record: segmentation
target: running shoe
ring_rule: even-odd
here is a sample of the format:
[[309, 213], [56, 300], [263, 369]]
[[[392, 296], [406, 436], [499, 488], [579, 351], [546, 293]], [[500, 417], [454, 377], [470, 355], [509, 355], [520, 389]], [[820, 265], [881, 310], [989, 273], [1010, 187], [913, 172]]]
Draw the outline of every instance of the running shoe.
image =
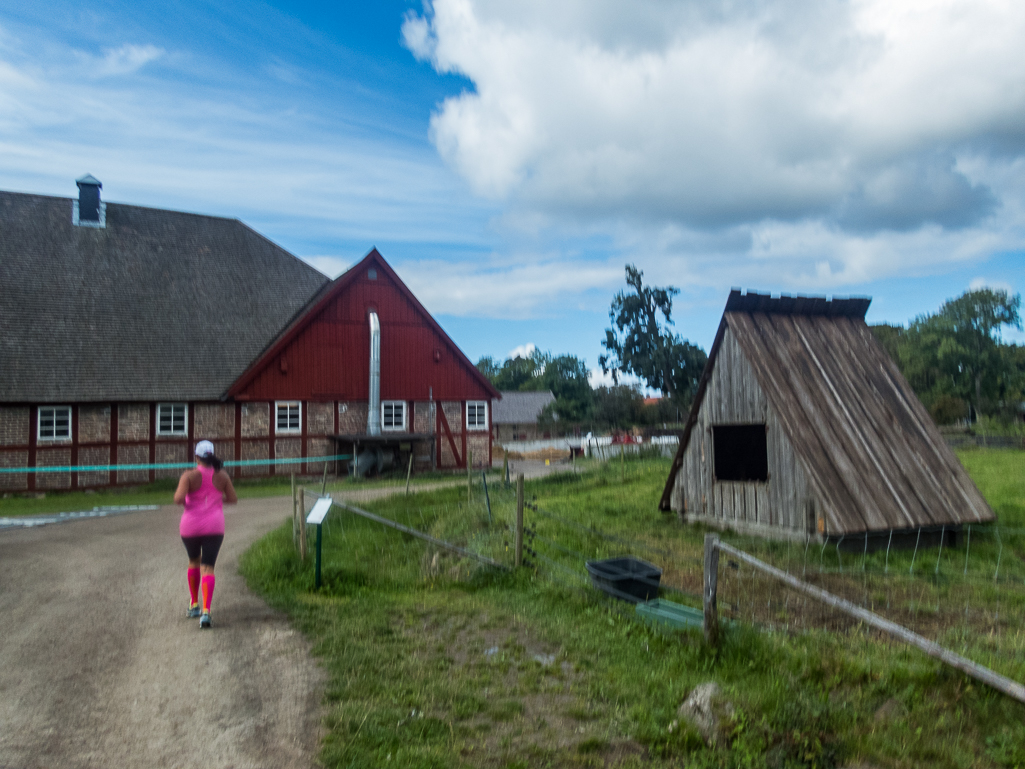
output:
[[196, 618], [201, 616], [202, 612], [200, 605], [197, 603], [190, 606], [187, 610], [185, 616], [188, 618]]
[[210, 613], [204, 611], [200, 617], [200, 628], [212, 628]]

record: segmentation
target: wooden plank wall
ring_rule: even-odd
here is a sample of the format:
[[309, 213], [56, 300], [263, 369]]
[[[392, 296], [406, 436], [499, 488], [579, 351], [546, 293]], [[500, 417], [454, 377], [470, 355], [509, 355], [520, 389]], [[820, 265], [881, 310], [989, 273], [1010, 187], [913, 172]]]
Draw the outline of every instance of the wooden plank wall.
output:
[[[684, 520], [705, 522], [744, 531], [757, 531], [771, 535], [773, 529], [781, 529], [777, 536], [792, 537], [799, 532], [802, 537], [807, 528], [808, 485], [799, 460], [782, 429], [732, 331], [727, 328], [677, 476], [672, 498], [672, 506]], [[714, 481], [712, 425], [766, 423], [769, 478], [765, 483]]]

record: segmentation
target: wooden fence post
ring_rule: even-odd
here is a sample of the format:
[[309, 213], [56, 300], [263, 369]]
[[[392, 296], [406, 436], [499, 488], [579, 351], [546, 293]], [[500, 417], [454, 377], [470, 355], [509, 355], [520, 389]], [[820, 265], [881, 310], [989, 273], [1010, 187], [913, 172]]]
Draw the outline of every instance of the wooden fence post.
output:
[[300, 486], [298, 490], [299, 531], [300, 539], [300, 556], [301, 560], [305, 560], [307, 548], [306, 535], [306, 522], [305, 513], [304, 488]]
[[297, 508], [297, 501], [295, 481], [295, 475], [293, 471], [291, 474], [291, 486], [292, 508], [293, 536], [293, 546], [297, 545], [298, 531]]
[[466, 459], [467, 471], [467, 480], [468, 504], [471, 504], [472, 500], [471, 492], [472, 472], [472, 461], [473, 455], [471, 450], [468, 450]]
[[509, 473], [508, 450], [509, 449], [503, 448], [503, 468], [502, 475], [503, 481], [506, 487], [508, 487], [510, 478]]
[[407, 472], [407, 476], [405, 490], [405, 495], [408, 496], [410, 483], [411, 472], [413, 461], [413, 454], [411, 451], [410, 455]]
[[516, 518], [515, 541], [515, 565], [518, 569], [522, 564], [523, 536], [524, 485], [524, 474], [518, 473], [516, 483]]
[[717, 585], [719, 550], [719, 540], [715, 534], [706, 534], [704, 542], [704, 569], [703, 590], [704, 634], [707, 643], [714, 646], [718, 645], [720, 634], [720, 628], [717, 607]]

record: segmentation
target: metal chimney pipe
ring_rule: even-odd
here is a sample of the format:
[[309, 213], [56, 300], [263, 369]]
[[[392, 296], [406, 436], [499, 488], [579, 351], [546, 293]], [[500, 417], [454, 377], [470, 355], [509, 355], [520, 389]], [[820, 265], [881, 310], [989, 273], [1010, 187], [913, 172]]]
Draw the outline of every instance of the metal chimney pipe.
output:
[[381, 435], [380, 376], [380, 322], [376, 312], [369, 312], [370, 340], [369, 377], [369, 399], [367, 431], [369, 435]]

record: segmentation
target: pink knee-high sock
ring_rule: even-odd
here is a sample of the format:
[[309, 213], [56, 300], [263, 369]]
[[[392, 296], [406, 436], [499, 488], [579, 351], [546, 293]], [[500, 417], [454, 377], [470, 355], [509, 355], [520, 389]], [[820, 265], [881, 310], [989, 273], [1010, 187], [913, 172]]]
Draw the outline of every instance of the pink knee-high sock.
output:
[[187, 571], [187, 577], [190, 596], [191, 601], [191, 605], [196, 605], [198, 602], [200, 583], [200, 568], [189, 568]]
[[215, 585], [215, 576], [212, 574], [202, 576], [201, 581], [203, 600], [203, 608], [204, 612], [209, 612]]

